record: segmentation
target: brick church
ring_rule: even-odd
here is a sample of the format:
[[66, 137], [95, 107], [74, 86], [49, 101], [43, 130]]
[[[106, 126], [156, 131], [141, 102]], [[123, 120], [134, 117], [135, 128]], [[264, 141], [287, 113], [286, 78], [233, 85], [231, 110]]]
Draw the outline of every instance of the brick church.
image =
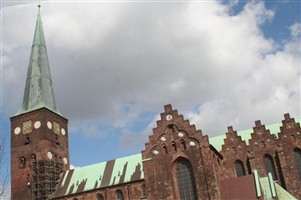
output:
[[20, 109], [11, 119], [11, 195], [13, 200], [42, 200], [46, 199], [65, 200], [138, 200], [142, 199], [155, 200], [175, 200], [220, 199], [224, 200], [235, 199], [301, 199], [301, 130], [300, 125], [301, 119], [296, 120], [286, 113], [282, 122], [263, 126], [260, 121], [256, 121], [253, 128], [242, 131], [235, 131], [232, 127], [228, 127], [227, 134], [210, 138], [199, 130], [180, 114], [170, 104], [165, 106], [160, 118], [145, 144], [145, 148], [137, 154], [70, 170], [68, 142], [68, 120], [61, 114], [56, 105], [39, 7], [25, 86], [23, 102]]

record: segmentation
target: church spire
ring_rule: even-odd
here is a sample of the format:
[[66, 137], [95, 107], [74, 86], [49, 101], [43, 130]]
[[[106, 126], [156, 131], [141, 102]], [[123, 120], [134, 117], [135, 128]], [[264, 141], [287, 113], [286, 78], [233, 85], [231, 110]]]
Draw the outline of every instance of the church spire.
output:
[[60, 114], [56, 106], [54, 93], [53, 90], [53, 85], [51, 77], [47, 52], [45, 40], [43, 30], [40, 12], [40, 4], [38, 7], [38, 13], [33, 41], [29, 63], [24, 94], [22, 106], [16, 115], [18, 115], [32, 111], [41, 108], [46, 108], [58, 114]]

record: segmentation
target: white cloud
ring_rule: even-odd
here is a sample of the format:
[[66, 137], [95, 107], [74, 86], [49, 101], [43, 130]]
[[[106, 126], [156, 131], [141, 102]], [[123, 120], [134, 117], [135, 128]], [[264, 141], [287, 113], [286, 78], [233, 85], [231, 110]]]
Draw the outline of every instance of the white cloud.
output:
[[[243, 11], [234, 16], [229, 13], [232, 5], [223, 5], [213, 1], [198, 3], [47, 3], [42, 7], [42, 16], [58, 107], [70, 121], [71, 130], [91, 135], [100, 134], [104, 136], [116, 128], [123, 129], [122, 139], [132, 134], [147, 140], [145, 135], [150, 134], [151, 128], [146, 126], [143, 132], [135, 132], [132, 128], [144, 112], [162, 112], [164, 104], [170, 103], [194, 123], [206, 134], [220, 134], [225, 132], [228, 125], [233, 125], [237, 129], [251, 128], [254, 120], [262, 119], [265, 124], [282, 120], [282, 114], [288, 112], [295, 117], [299, 117], [300, 83], [300, 47], [299, 49], [300, 24], [296, 24], [291, 27], [292, 35], [284, 44], [278, 44], [273, 40], [265, 38], [261, 28], [263, 24], [273, 20], [274, 12], [265, 8], [263, 2], [252, 2], [247, 4]], [[32, 4], [18, 7], [4, 7], [3, 12], [3, 42], [5, 54], [3, 68], [3, 99], [6, 111], [11, 115], [15, 113], [21, 104], [30, 49], [37, 10]], [[99, 122], [106, 127], [104, 131], [100, 131]]]

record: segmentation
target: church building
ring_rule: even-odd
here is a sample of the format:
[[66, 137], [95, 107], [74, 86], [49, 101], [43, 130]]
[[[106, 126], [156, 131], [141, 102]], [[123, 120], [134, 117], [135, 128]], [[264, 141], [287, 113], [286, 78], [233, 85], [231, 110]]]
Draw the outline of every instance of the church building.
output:
[[11, 119], [11, 194], [12, 200], [137, 200], [220, 200], [243, 199], [254, 200], [261, 199], [281, 199], [286, 200], [301, 199], [301, 130], [300, 125], [301, 119], [295, 119], [285, 113], [282, 122], [266, 125], [259, 121], [255, 121], [254, 127], [247, 130], [237, 131], [229, 126], [226, 134], [210, 138], [199, 130], [174, 108], [170, 105], [165, 105], [158, 121], [140, 153], [133, 155], [70, 170], [68, 139], [68, 121], [60, 112], [56, 105], [41, 17], [39, 8], [31, 51], [22, 106]]

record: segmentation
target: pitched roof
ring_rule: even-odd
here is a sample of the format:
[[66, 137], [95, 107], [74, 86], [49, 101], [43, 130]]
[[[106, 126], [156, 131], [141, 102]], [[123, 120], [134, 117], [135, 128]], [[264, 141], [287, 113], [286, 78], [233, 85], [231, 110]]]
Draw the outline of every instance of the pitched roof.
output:
[[[110, 186], [115, 186], [119, 184], [127, 183], [135, 181], [143, 180], [144, 176], [142, 155], [140, 153], [134, 155], [103, 162], [75, 169], [69, 170], [63, 173], [57, 190], [53, 198], [84, 192], [91, 190], [103, 188]], [[274, 191], [275, 187], [271, 187], [268, 177], [257, 178], [252, 175], [247, 175], [245, 176], [231, 179], [223, 180], [221, 186], [221, 195], [222, 199], [240, 199], [240, 197], [245, 198], [247, 194], [248, 199], [257, 199], [257, 195], [261, 196], [261, 190], [264, 196], [271, 196], [270, 192]], [[227, 135], [221, 135], [213, 138], [209, 138], [210, 144], [214, 146], [219, 151]], [[253, 130], [252, 128], [247, 130], [239, 131], [237, 132], [247, 144]], [[265, 129], [269, 129], [271, 133], [275, 134], [279, 132], [282, 125], [282, 123], [274, 123], [276, 124], [267, 125]], [[276, 187], [277, 195], [286, 197], [291, 194]], [[296, 123], [301, 122], [301, 119], [296, 119]]]
[[[226, 136], [225, 134], [209, 138], [209, 143], [218, 151], [220, 151], [224, 142], [224, 138], [225, 140]], [[248, 146], [249, 142], [249, 139], [251, 139], [251, 132], [252, 134], [254, 130], [252, 129], [246, 129], [248, 130], [237, 131], [237, 135], [240, 136], [241, 136], [242, 140], [244, 140]], [[270, 130], [271, 134], [274, 134], [276, 138], [277, 136], [277, 135], [280, 131], [280, 127], [284, 124], [280, 123], [273, 123], [275, 124], [266, 125], [265, 127]], [[296, 124], [297, 123], [301, 123], [301, 118], [299, 119], [295, 119]]]
[[143, 167], [142, 162], [142, 154], [136, 154], [129, 156], [99, 163], [96, 164], [70, 170], [63, 173], [62, 177], [57, 190], [54, 197], [58, 197], [87, 191], [120, 184], [125, 183], [136, 181], [144, 179]]
[[20, 109], [15, 115], [18, 115], [32, 111], [41, 108], [46, 108], [58, 114], [60, 114], [56, 106], [54, 94], [53, 89], [53, 85], [51, 77], [47, 52], [43, 29], [40, 12], [40, 7], [38, 13], [33, 41], [29, 63], [26, 81], [24, 95], [22, 105]]

